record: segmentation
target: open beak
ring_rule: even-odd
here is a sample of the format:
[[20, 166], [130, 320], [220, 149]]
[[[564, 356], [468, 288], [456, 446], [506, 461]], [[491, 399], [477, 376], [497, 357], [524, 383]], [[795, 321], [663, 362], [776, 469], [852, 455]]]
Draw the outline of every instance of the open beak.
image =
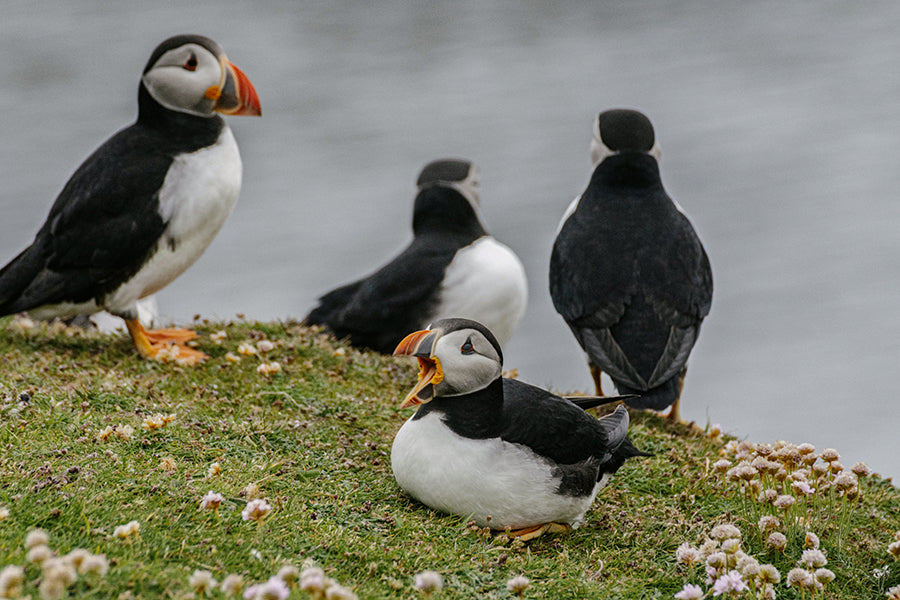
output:
[[217, 90], [215, 85], [207, 91], [208, 97], [213, 96], [216, 100], [214, 110], [227, 115], [250, 116], [261, 116], [260, 102], [256, 91], [249, 79], [241, 70], [226, 58], [222, 57], [221, 62], [225, 78]]
[[434, 386], [442, 381], [444, 376], [439, 359], [432, 354], [437, 341], [442, 335], [441, 329], [417, 331], [405, 337], [393, 352], [393, 356], [415, 356], [418, 360], [420, 368], [417, 383], [400, 405], [401, 409], [429, 402], [434, 398]]

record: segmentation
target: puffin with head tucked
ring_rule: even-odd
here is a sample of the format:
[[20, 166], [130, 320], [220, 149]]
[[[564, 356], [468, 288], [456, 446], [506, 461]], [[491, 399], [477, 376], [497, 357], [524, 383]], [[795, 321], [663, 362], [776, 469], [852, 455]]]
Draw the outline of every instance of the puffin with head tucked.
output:
[[165, 40], [152, 53], [140, 78], [137, 122], [115, 134], [86, 159], [62, 189], [32, 244], [0, 270], [0, 316], [25, 311], [38, 318], [66, 317], [105, 310], [124, 319], [139, 354], [150, 359], [174, 358], [186, 365], [203, 360], [206, 355], [183, 344], [197, 334], [181, 329], [146, 331], [138, 319], [136, 303], [166, 286], [196, 261], [216, 235], [237, 201], [242, 179], [242, 163], [233, 134], [221, 115], [261, 115], [257, 93], [245, 74], [229, 61], [219, 43], [200, 35], [180, 35]]
[[660, 155], [652, 125], [646, 116], [634, 110], [619, 109], [602, 112], [594, 123], [591, 155], [594, 171], [586, 190], [572, 202], [562, 219], [551, 255], [549, 278], [552, 301], [587, 355], [598, 395], [602, 393], [599, 376], [606, 371], [620, 393], [637, 394], [641, 397], [627, 401], [631, 407], [661, 410], [671, 406], [669, 418], [680, 421], [679, 402], [689, 355], [698, 338], [701, 323], [710, 311], [713, 287], [710, 262], [696, 232], [680, 207], [668, 196], [661, 182], [658, 163]]
[[612, 414], [597, 420], [573, 402], [526, 383], [501, 377], [502, 352], [496, 337], [482, 324], [466, 319], [451, 318], [437, 321], [430, 328], [407, 335], [396, 348], [395, 355], [416, 356], [420, 366], [419, 380], [400, 407], [420, 406], [417, 411], [397, 432], [391, 451], [392, 470], [400, 488], [428, 507], [473, 519], [479, 526], [505, 531], [522, 540], [579, 527], [598, 492], [629, 457], [649, 455], [636, 449], [627, 436], [629, 421], [627, 409], [620, 404]]
[[442, 317], [457, 316], [478, 320], [494, 331], [501, 344], [505, 344], [515, 330], [524, 313], [527, 301], [527, 283], [522, 263], [513, 251], [487, 233], [480, 220], [479, 169], [470, 160], [442, 159], [427, 164], [419, 175], [413, 213], [413, 240], [398, 256], [368, 277], [335, 289], [321, 297], [318, 304], [306, 317], [307, 324], [323, 326], [339, 338], [347, 338], [351, 344], [389, 354], [406, 334]]

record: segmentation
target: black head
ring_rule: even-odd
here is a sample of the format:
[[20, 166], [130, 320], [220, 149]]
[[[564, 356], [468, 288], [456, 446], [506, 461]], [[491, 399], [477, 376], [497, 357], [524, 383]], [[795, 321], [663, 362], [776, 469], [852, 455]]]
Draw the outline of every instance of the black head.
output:
[[503, 359], [500, 345], [495, 336], [482, 324], [472, 320], [459, 318], [437, 320], [425, 330], [412, 333], [402, 340], [393, 354], [415, 356], [420, 363], [420, 374], [418, 383], [405, 399], [400, 408], [430, 402], [433, 398], [464, 395], [483, 389], [501, 377]]
[[460, 159], [442, 159], [431, 162], [424, 167], [417, 178], [417, 195], [414, 208], [413, 229], [416, 234], [432, 231], [450, 232], [463, 235], [468, 242], [486, 234], [479, 218], [480, 207], [479, 184], [480, 173], [478, 167], [469, 161]]
[[659, 147], [656, 141], [653, 127], [649, 119], [643, 114], [637, 111], [628, 109], [614, 109], [601, 112], [594, 122], [591, 149], [592, 164], [595, 166], [611, 155], [628, 154], [648, 154], [659, 160]]
[[151, 55], [142, 74], [139, 96], [141, 112], [158, 110], [153, 105], [176, 113], [211, 118], [215, 113], [257, 116], [261, 114], [259, 99], [253, 86], [245, 74], [228, 60], [221, 46], [211, 39], [197, 35], [179, 35], [167, 39], [157, 46]]

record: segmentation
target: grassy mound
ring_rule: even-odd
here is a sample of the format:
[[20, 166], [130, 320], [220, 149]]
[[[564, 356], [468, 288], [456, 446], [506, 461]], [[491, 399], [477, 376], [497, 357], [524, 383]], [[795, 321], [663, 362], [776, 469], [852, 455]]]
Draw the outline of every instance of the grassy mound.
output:
[[[6, 592], [52, 598], [50, 563], [23, 544], [29, 531], [39, 527], [48, 534], [47, 547], [61, 557], [78, 548], [106, 558], [108, 570], [86, 571], [65, 582], [56, 597], [131, 598], [228, 597], [221, 585], [214, 588], [194, 571], [208, 571], [218, 583], [231, 573], [241, 576], [245, 587], [268, 579], [286, 564], [315, 563], [344, 587], [336, 597], [408, 598], [430, 593], [414, 587], [416, 573], [436, 571], [444, 581], [435, 598], [623, 598], [671, 598], [690, 582], [712, 595], [701, 561], [721, 550], [726, 559], [716, 576], [735, 568], [738, 548], [782, 574], [774, 588], [779, 598], [879, 598], [900, 581], [900, 568], [888, 550], [900, 525], [900, 493], [890, 482], [859, 468], [854, 483], [829, 454], [791, 445], [742, 444], [669, 424], [652, 414], [633, 414], [631, 438], [656, 457], [629, 461], [597, 499], [583, 527], [569, 534], [522, 543], [475, 528], [464, 518], [438, 514], [401, 494], [390, 472], [392, 437], [411, 412], [395, 408], [415, 381], [415, 367], [408, 361], [359, 352], [297, 323], [197, 323], [201, 346], [212, 358], [197, 369], [140, 360], [126, 337], [4, 319], [0, 330], [0, 566], [23, 566], [21, 583]], [[814, 532], [834, 578], [820, 591], [787, 584], [791, 569], [815, 570], [807, 531]], [[740, 543], [729, 542], [717, 525], [732, 524], [740, 531]], [[763, 584], [754, 590], [725, 592], [724, 597], [763, 597]], [[248, 514], [253, 499], [264, 499], [270, 510]], [[0, 596], [19, 580], [10, 569], [7, 583], [0, 577]], [[507, 581], [522, 574], [529, 586], [507, 590]], [[294, 585], [290, 598], [310, 597]]]

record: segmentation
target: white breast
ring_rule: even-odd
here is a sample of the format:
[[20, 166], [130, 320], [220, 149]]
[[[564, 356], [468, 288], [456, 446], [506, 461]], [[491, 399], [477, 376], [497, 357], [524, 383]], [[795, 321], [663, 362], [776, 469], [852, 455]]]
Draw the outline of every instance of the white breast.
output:
[[500, 439], [473, 440], [457, 435], [445, 426], [436, 412], [417, 420], [409, 419], [396, 435], [392, 449], [392, 468], [396, 481], [402, 489], [427, 506], [449, 513], [471, 518], [480, 526], [488, 526], [495, 529], [519, 528], [551, 522], [568, 523], [578, 527], [602, 484], [598, 483], [589, 497], [575, 497], [556, 494], [560, 478], [553, 476], [553, 466], [524, 446], [505, 442]]
[[242, 176], [242, 166], [237, 145], [230, 129], [226, 125], [215, 145], [174, 158], [159, 194], [160, 214], [167, 225], [154, 254], [135, 276], [118, 288], [106, 298], [105, 305], [112, 312], [117, 313], [130, 309], [136, 300], [160, 290], [180, 275], [200, 257], [223, 225], [238, 199]]
[[495, 335], [502, 347], [512, 335], [524, 314], [527, 302], [527, 282], [524, 269], [520, 260], [508, 247], [489, 236], [484, 236], [470, 245], [459, 250], [446, 270], [439, 303], [430, 320], [454, 317], [471, 319], [482, 323]]

